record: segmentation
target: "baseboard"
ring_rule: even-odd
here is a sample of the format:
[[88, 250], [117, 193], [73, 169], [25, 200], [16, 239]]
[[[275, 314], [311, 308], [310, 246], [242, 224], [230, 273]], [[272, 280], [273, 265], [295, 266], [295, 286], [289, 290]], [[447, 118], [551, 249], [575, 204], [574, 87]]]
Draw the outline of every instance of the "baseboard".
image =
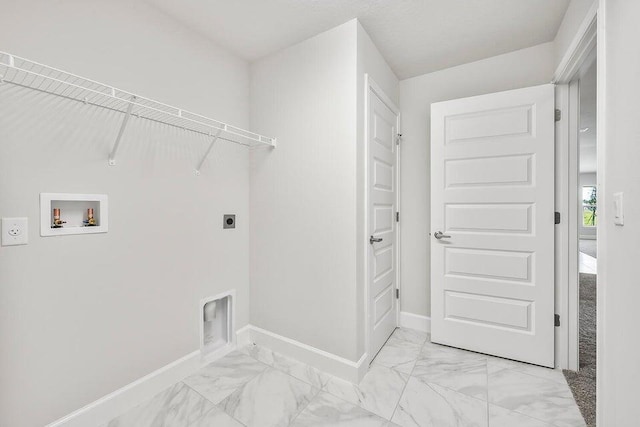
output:
[[579, 235], [579, 239], [582, 240], [597, 240], [597, 236], [595, 235]]
[[354, 383], [358, 383], [366, 372], [368, 367], [365, 362], [367, 358], [367, 353], [363, 354], [357, 362], [352, 361], [336, 355], [300, 342], [252, 325], [248, 325], [237, 332], [237, 341], [239, 348], [242, 343], [254, 343], [268, 348], [273, 351], [292, 358], [330, 374]]
[[238, 348], [241, 348], [251, 343], [251, 328], [253, 328], [249, 325], [247, 325], [242, 328], [236, 331], [236, 341]]
[[[195, 351], [129, 384], [63, 417], [47, 425], [46, 427], [80, 427], [103, 424], [141, 403], [195, 372], [207, 364], [224, 356], [236, 348], [255, 343], [314, 367], [325, 372], [354, 383], [358, 383], [367, 371], [367, 353], [363, 354], [357, 362], [353, 361], [252, 325], [248, 325], [236, 331], [236, 344], [230, 344], [204, 357], [200, 351]], [[400, 316], [400, 326], [430, 332], [430, 318], [401, 311]]]
[[407, 328], [429, 333], [431, 329], [431, 321], [430, 317], [415, 314], [406, 312], [400, 312], [400, 327]]
[[81, 427], [104, 424], [192, 374], [207, 364], [224, 356], [235, 349], [253, 342], [285, 355], [289, 356], [316, 368], [349, 381], [357, 383], [366, 372], [366, 353], [357, 363], [324, 351], [251, 325], [248, 325], [236, 331], [236, 341], [203, 357], [200, 351], [195, 351], [131, 383], [67, 415], [47, 425], [46, 427]]
[[227, 354], [236, 348], [235, 344], [230, 344], [203, 357], [199, 350], [193, 352], [119, 389], [65, 416], [47, 425], [46, 427], [83, 427], [104, 424], [164, 390], [170, 386], [182, 380], [207, 364]]

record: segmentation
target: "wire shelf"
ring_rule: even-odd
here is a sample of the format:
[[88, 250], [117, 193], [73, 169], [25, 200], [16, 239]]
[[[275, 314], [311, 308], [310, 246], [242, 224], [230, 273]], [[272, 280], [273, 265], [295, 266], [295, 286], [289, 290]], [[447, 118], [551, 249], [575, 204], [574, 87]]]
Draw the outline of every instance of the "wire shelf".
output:
[[[4, 52], [0, 52], [0, 82], [5, 82], [112, 110], [124, 113], [127, 119], [131, 115], [153, 121], [166, 124], [204, 135], [209, 135], [216, 139], [220, 139], [250, 147], [263, 146], [276, 147], [276, 139], [245, 130], [198, 114], [181, 109], [98, 82]], [[114, 149], [114, 154], [126, 124], [125, 120]], [[114, 164], [112, 157], [109, 163]]]

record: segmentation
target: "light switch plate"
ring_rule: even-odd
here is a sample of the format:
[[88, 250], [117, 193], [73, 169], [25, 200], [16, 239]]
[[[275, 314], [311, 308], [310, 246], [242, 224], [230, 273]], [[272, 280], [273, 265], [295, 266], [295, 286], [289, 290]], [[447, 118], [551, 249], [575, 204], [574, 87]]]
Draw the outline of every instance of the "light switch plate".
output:
[[613, 194], [614, 212], [614, 225], [624, 226], [624, 214], [623, 193], [619, 192]]
[[1, 223], [1, 242], [2, 246], [20, 245], [24, 245], [28, 243], [28, 218], [24, 217], [19, 218], [2, 218]]

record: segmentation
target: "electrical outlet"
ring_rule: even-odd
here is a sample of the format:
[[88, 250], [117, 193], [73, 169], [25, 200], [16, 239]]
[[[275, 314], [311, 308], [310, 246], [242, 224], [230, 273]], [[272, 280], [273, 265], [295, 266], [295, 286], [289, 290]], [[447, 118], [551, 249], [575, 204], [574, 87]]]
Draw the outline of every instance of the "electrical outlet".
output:
[[234, 229], [236, 226], [236, 215], [234, 214], [226, 214], [224, 215], [223, 216], [223, 229]]
[[19, 245], [24, 245], [28, 243], [28, 218], [24, 217], [20, 218], [2, 218], [1, 223], [2, 234], [1, 241], [2, 246]]

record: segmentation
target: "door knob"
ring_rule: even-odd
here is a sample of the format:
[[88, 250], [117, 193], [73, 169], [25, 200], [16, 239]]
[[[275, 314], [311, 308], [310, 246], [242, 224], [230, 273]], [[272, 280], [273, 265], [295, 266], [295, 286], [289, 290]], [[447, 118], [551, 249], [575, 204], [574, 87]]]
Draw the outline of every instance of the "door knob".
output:
[[441, 231], [437, 231], [434, 233], [434, 237], [439, 240], [445, 238], [451, 238], [451, 236], [450, 235], [446, 235], [442, 232]]
[[372, 235], [371, 237], [370, 235], [370, 241], [369, 239], [370, 244], [372, 244], [374, 243], [383, 241], [383, 238], [376, 238]]

